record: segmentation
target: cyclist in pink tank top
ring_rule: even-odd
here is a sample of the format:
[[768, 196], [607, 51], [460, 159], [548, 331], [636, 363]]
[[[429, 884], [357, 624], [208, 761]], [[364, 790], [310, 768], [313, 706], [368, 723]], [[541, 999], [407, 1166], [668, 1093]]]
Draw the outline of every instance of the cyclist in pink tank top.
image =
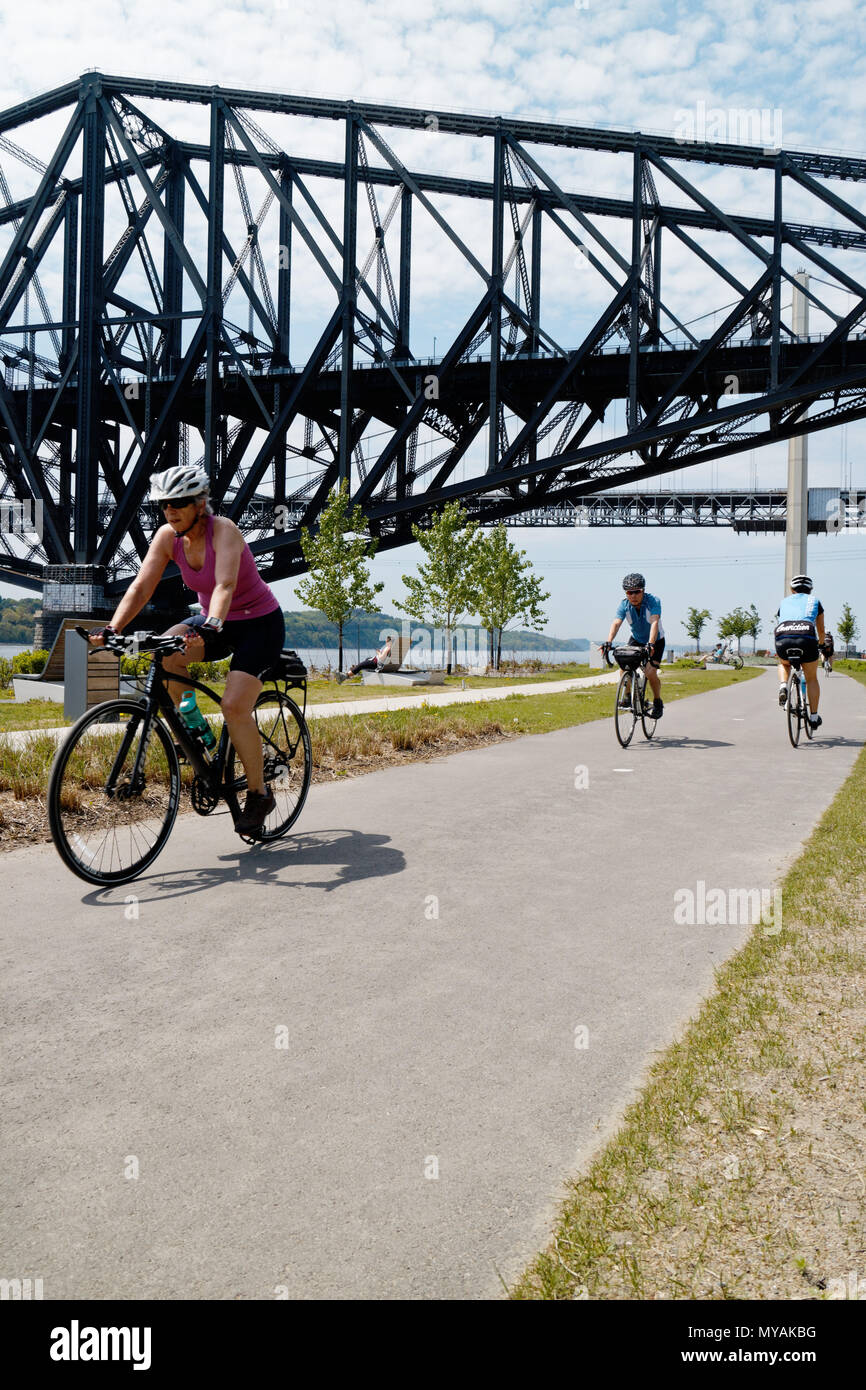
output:
[[[248, 790], [246, 805], [234, 828], [243, 835], [260, 828], [276, 805], [273, 792], [265, 787], [262, 742], [252, 711], [263, 684], [259, 676], [278, 660], [285, 638], [284, 620], [277, 598], [260, 577], [253, 556], [238, 527], [229, 519], [213, 516], [208, 500], [209, 477], [199, 465], [174, 467], [152, 476], [150, 492], [165, 514], [166, 522], [157, 530], [139, 573], [121, 600], [107, 628], [119, 633], [147, 604], [170, 561], [175, 561], [186, 584], [197, 593], [203, 612], [167, 630], [186, 637], [186, 650], [163, 657], [164, 670], [183, 677], [190, 662], [232, 657], [221, 706], [230, 736], [246, 771]], [[184, 684], [172, 681], [168, 687], [178, 704]], [[98, 646], [104, 640], [101, 632], [91, 638]]]

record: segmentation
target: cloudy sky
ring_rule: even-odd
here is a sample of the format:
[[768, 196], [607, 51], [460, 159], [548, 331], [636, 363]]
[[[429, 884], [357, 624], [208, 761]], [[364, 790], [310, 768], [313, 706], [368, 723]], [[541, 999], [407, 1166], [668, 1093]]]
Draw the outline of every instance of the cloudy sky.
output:
[[[53, 3], [33, 0], [0, 11], [0, 109], [13, 105], [96, 68], [110, 73], [410, 105], [427, 110], [466, 110], [678, 134], [705, 121], [708, 135], [746, 139], [738, 124], [748, 110], [761, 112], [760, 140], [786, 147], [866, 152], [866, 11], [850, 0], [803, 3], [609, 3], [605, 0], [402, 0], [251, 0], [244, 4]], [[514, 531], [551, 589], [548, 630], [555, 635], [598, 635], [606, 628], [624, 569], [641, 568], [664, 601], [669, 637], [682, 639], [678, 618], [690, 603], [719, 612], [754, 601], [769, 620], [782, 590], [783, 540], [745, 539], [729, 531]], [[417, 353], [447, 341], [474, 289], [467, 269], [455, 263], [443, 290], [446, 263], [431, 241], [412, 286]], [[866, 523], [861, 531], [811, 542], [809, 563], [834, 623], [843, 599], [859, 604], [866, 629]], [[863, 429], [851, 427], [814, 435], [810, 443], [811, 482], [830, 486], [848, 478], [866, 486]], [[781, 486], [787, 451], [780, 447], [689, 470], [675, 480], [682, 486]], [[714, 200], [732, 209], [767, 213], [765, 182], [735, 170], [689, 168]], [[554, 151], [547, 165], [574, 188], [622, 193], [624, 169]], [[677, 312], [691, 320], [725, 303], [684, 259], [667, 266]], [[439, 136], [422, 153], [434, 168], [486, 177], [489, 144]], [[375, 561], [376, 576], [386, 581], [385, 604], [402, 592], [399, 576], [415, 563], [411, 548]], [[548, 324], [569, 348], [580, 340], [581, 316], [566, 313], [553, 293]], [[339, 158], [339, 126], [307, 132], [308, 147]], [[188, 106], [172, 116], [172, 133], [201, 136], [201, 112]], [[471, 245], [489, 236], [479, 207], [466, 213], [465, 234]], [[785, 213], [823, 222], [834, 220], [804, 199]], [[573, 273], [562, 248], [551, 248], [550, 275]], [[387, 137], [407, 160], [421, 157], [417, 135], [401, 142]], [[311, 280], [308, 309], [313, 326], [325, 292]], [[59, 126], [27, 145], [45, 158]], [[834, 184], [840, 195], [864, 206], [859, 186]], [[15, 168], [14, 196], [25, 196], [30, 187]], [[290, 585], [278, 586], [284, 604], [294, 606]], [[595, 300], [590, 289], [584, 297], [588, 314]]]

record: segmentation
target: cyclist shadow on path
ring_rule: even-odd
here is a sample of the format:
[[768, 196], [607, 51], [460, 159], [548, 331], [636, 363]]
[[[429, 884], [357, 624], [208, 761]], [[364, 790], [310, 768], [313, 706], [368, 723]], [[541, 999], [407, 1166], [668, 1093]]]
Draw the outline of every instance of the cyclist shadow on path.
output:
[[[391, 846], [387, 835], [362, 833], [356, 830], [333, 830], [303, 833], [286, 840], [240, 847], [232, 853], [220, 856], [221, 865], [154, 873], [132, 882], [138, 902], [159, 902], [226, 887], [233, 883], [263, 883], [292, 889], [307, 888], [329, 892], [366, 879], [388, 877], [402, 872], [406, 866], [404, 853]], [[115, 907], [131, 891], [129, 883], [95, 890], [81, 899], [90, 905]], [[339, 866], [332, 878], [298, 878], [299, 871], [316, 867]]]
[[864, 739], [850, 738], [840, 735], [825, 735], [819, 730], [812, 741], [807, 741], [804, 734], [799, 747], [810, 747], [814, 749], [824, 749], [844, 747], [859, 748], [866, 746]]
[[685, 736], [672, 736], [662, 735], [657, 732], [652, 740], [644, 740], [642, 744], [637, 740], [629, 747], [629, 752], [635, 747], [643, 747], [651, 750], [656, 748], [665, 750], [685, 748], [690, 749], [700, 749], [725, 748], [733, 746], [730, 742], [721, 740], [707, 739]]

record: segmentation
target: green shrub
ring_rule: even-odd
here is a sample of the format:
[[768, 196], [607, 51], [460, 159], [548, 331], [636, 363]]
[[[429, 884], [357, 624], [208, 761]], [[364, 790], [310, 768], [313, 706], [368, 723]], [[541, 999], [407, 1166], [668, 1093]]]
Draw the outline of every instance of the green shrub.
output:
[[218, 661], [192, 662], [188, 668], [189, 674], [193, 680], [205, 682], [220, 682], [226, 679], [230, 663], [230, 658]]
[[[191, 662], [188, 669], [192, 679], [207, 682], [220, 682], [225, 680], [229, 666], [229, 658], [221, 661]], [[121, 656], [121, 673], [125, 676], [133, 676], [145, 674], [151, 658], [147, 654], [137, 657]]]
[[15, 655], [12, 662], [12, 669], [15, 674], [37, 674], [41, 673], [48, 659], [49, 653], [46, 649], [36, 649], [38, 650], [20, 652]]
[[0, 690], [10, 689], [12, 685], [13, 663], [9, 658], [4, 657], [0, 657]]

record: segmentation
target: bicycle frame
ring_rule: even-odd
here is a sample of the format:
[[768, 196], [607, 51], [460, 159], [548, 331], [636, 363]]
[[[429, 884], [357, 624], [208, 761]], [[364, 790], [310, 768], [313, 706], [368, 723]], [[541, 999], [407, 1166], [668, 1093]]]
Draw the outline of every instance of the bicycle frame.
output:
[[[207, 786], [213, 796], [220, 798], [224, 787], [224, 773], [230, 737], [224, 721], [215, 751], [209, 756], [200, 740], [188, 730], [167, 688], [170, 681], [178, 681], [185, 690], [193, 689], [206, 695], [220, 707], [221, 701], [216, 692], [205, 684], [187, 675], [166, 672], [162, 666], [162, 652], [154, 652], [142, 686], [144, 717], [144, 728], [130, 779], [133, 786], [139, 779], [150, 736], [151, 725], [157, 716], [161, 717], [195, 773]], [[301, 689], [303, 693], [302, 723], [305, 717], [307, 694], [306, 676], [284, 674], [271, 675], [262, 681], [263, 690], [269, 684], [287, 696], [290, 690]], [[139, 731], [132, 727], [124, 738], [106, 784], [106, 791], [109, 796], [117, 795], [117, 780], [131, 741]], [[293, 757], [301, 736], [299, 728], [298, 739], [289, 747]]]
[[[808, 740], [812, 740], [811, 712], [806, 675], [802, 665], [802, 650], [797, 648], [790, 648], [786, 657], [790, 670], [788, 681], [788, 705], [789, 737], [794, 747], [799, 741], [800, 728], [805, 730]], [[798, 693], [797, 724], [796, 738], [793, 732], [791, 718], [793, 688], [796, 684]]]

